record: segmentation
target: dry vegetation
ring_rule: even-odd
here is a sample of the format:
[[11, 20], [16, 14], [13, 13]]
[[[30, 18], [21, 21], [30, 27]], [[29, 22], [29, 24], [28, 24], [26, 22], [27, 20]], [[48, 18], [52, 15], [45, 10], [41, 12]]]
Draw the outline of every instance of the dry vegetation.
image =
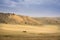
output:
[[33, 33], [54, 33], [59, 32], [59, 27], [56, 25], [47, 25], [37, 26], [25, 25], [18, 25], [6, 24], [0, 24], [0, 29], [5, 30], [16, 31], [21, 32], [22, 31], [26, 31], [24, 30], [28, 31], [29, 34], [30, 32]]
[[24, 24], [35, 25], [39, 25], [40, 23], [36, 20], [30, 17], [26, 16], [19, 16], [15, 14], [11, 13], [0, 13], [0, 23], [4, 23], [11, 24]]
[[[59, 31], [56, 25], [45, 25], [41, 27], [28, 25], [17, 25], [5, 24], [0, 24], [0, 40], [60, 40], [60, 33], [57, 31]], [[53, 27], [50, 27], [51, 26]]]
[[13, 24], [21, 24], [34, 25], [43, 25], [47, 24], [52, 25], [60, 25], [60, 17], [43, 17], [37, 18], [39, 17], [35, 18], [27, 16], [17, 15], [13, 13], [0, 13], [0, 23]]
[[60, 18], [34, 18], [26, 16], [18, 15], [17, 15], [13, 13], [12, 14], [10, 13], [0, 13], [0, 40], [60, 40]]
[[33, 18], [36, 20], [42, 23], [43, 24], [47, 24], [50, 25], [48, 24], [53, 25], [60, 25], [60, 17], [41, 17], [39, 18]]
[[60, 36], [58, 35], [59, 36], [54, 35], [56, 36], [51, 35], [51, 36], [48, 35], [44, 36], [46, 35], [41, 36], [37, 36], [33, 35], [32, 36], [26, 35], [0, 35], [0, 40], [60, 40]]

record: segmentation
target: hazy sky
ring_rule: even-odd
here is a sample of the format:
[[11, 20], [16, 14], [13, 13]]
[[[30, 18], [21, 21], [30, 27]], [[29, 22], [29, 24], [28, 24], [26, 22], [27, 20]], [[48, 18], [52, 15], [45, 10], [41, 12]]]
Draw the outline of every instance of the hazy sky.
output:
[[60, 16], [60, 0], [0, 0], [0, 12], [13, 12], [17, 14], [24, 15], [33, 16], [37, 17], [36, 16], [38, 17], [43, 16]]

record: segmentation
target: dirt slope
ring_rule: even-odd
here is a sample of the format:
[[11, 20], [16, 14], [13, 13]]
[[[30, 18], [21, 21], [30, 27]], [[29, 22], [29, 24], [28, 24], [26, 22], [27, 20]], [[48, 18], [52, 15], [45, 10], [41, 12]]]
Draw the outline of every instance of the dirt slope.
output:
[[0, 23], [13, 24], [21, 24], [34, 25], [39, 25], [43, 24], [44, 25], [46, 24], [49, 25], [47, 24], [52, 25], [60, 25], [60, 17], [39, 17], [35, 18], [27, 16], [17, 15], [13, 13], [0, 13]]
[[30, 17], [26, 16], [21, 16], [23, 15], [19, 16], [13, 13], [0, 13], [0, 23], [13, 24], [26, 24], [33, 25], [37, 25], [41, 23], [36, 20]]

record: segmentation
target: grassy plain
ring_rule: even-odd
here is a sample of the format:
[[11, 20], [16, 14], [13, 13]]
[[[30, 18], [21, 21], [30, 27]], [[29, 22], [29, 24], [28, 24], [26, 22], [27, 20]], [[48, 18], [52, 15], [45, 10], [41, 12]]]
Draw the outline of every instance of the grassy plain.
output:
[[37, 26], [25, 25], [18, 25], [6, 24], [0, 24], [0, 40], [60, 40], [60, 31], [59, 33], [60, 29], [58, 26], [59, 25], [45, 25]]

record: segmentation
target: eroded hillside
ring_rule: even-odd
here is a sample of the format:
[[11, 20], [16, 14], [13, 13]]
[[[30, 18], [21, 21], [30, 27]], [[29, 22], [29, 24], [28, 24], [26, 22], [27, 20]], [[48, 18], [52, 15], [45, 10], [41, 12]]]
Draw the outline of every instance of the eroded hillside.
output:
[[27, 16], [23, 16], [21, 15], [19, 16], [13, 13], [0, 13], [0, 23], [13, 24], [26, 24], [35, 25], [39, 25], [41, 23], [36, 20], [32, 18]]
[[60, 25], [60, 17], [43, 17], [35, 18], [27, 16], [17, 15], [14, 13], [0, 13], [0, 23], [11, 24], [21, 24], [34, 25], [44, 25], [46, 24], [49, 25], [47, 24], [52, 25]]

